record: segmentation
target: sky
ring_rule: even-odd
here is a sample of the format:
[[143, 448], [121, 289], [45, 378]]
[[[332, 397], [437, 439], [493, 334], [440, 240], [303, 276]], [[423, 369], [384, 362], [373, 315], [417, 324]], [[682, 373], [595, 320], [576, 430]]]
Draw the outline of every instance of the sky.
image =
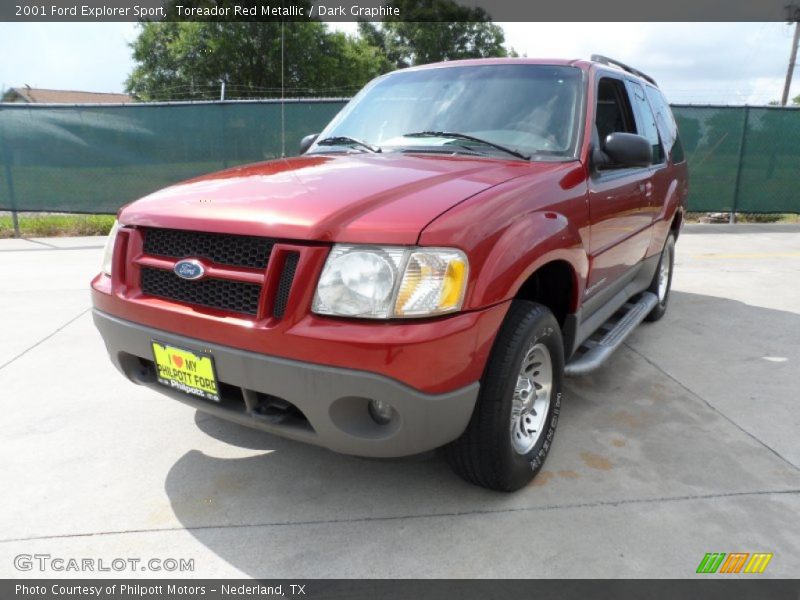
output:
[[[506, 43], [521, 55], [552, 58], [587, 58], [594, 53], [603, 54], [634, 66], [655, 78], [671, 102], [701, 104], [763, 104], [780, 99], [791, 47], [792, 29], [786, 23], [500, 23], [506, 33]], [[14, 58], [0, 63], [0, 86], [4, 88], [28, 84], [33, 87], [109, 92], [123, 91], [125, 79], [133, 66], [128, 45], [137, 35], [137, 25], [132, 23], [0, 23], [0, 56]], [[795, 74], [791, 97], [800, 94], [800, 66]], [[332, 27], [349, 32], [355, 32], [355, 23], [335, 23]]]

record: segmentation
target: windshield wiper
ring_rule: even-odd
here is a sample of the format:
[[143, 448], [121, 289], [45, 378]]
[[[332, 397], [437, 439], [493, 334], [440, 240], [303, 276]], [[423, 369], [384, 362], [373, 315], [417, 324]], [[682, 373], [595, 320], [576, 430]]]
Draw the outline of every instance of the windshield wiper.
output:
[[367, 142], [354, 138], [346, 136], [336, 136], [325, 138], [316, 142], [316, 144], [322, 146], [345, 145], [352, 145], [364, 148], [373, 153], [379, 153], [383, 151], [380, 147], [371, 145]]
[[421, 131], [423, 132], [406, 133], [401, 137], [447, 137], [451, 138], [471, 141], [484, 144], [524, 160], [530, 160], [531, 157], [518, 151], [495, 143], [481, 138], [457, 132], [441, 131]]

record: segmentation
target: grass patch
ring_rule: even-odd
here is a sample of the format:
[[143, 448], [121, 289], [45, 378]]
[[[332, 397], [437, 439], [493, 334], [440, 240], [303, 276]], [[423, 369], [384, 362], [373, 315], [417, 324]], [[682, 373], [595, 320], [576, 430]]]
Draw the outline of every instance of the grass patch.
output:
[[[736, 213], [736, 223], [771, 223], [794, 224], [800, 223], [800, 214], [784, 213]], [[685, 223], [700, 223], [702, 218], [709, 214], [708, 212], [687, 212], [685, 218]]]
[[[22, 237], [58, 237], [107, 235], [115, 219], [114, 215], [85, 215], [41, 214], [20, 214], [18, 218]], [[14, 234], [12, 218], [10, 214], [0, 215], [0, 238], [11, 238]]]
[[778, 213], [771, 214], [747, 213], [736, 213], [736, 221], [742, 223], [788, 223], [793, 224], [800, 223], [800, 215], [788, 213], [784, 214]]
[[[107, 235], [115, 219], [114, 215], [92, 215], [23, 213], [19, 215], [19, 223], [22, 237], [63, 237]], [[752, 214], [736, 213], [737, 223], [787, 223], [796, 224], [800, 223], [800, 215], [787, 213], [763, 214], [756, 213]], [[13, 237], [14, 233], [12, 219], [10, 214], [2, 214], [0, 218], [0, 239]], [[702, 212], [687, 212], [684, 220], [688, 223], [697, 223], [708, 213]]]

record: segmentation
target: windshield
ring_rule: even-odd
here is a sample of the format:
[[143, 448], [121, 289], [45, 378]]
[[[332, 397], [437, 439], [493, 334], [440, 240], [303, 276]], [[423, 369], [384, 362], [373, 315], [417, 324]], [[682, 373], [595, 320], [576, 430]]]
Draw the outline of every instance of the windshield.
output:
[[[311, 152], [330, 152], [332, 148], [344, 151], [366, 151], [364, 143], [385, 151], [432, 151], [465, 152], [508, 156], [506, 149], [534, 158], [573, 158], [578, 136], [582, 73], [578, 68], [563, 66], [516, 64], [493, 64], [477, 66], [458, 66], [396, 72], [372, 82], [348, 104], [319, 137]], [[450, 135], [457, 133], [472, 139]], [[347, 138], [362, 143], [348, 143]]]

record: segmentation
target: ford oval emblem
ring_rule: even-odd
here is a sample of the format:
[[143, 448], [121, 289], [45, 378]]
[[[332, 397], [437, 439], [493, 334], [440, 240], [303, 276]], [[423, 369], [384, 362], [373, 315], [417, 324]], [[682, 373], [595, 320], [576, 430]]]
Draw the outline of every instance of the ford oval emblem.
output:
[[203, 277], [205, 273], [205, 269], [199, 261], [195, 259], [185, 259], [177, 262], [174, 267], [174, 273], [179, 277], [189, 280], [195, 280]]

